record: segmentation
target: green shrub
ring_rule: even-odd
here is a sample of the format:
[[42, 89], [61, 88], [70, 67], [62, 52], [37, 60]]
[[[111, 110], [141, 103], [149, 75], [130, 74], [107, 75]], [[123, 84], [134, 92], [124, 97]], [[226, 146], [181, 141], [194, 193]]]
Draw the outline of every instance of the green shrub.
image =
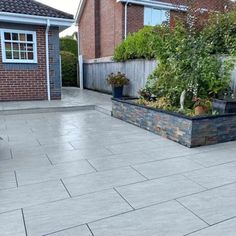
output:
[[72, 53], [64, 51], [61, 51], [61, 55], [62, 77], [62, 85], [65, 86], [77, 86], [77, 57]]
[[156, 52], [160, 50], [161, 50], [162, 45], [161, 44], [161, 37], [165, 34], [170, 31], [169, 27], [165, 26], [157, 26], [155, 27], [147, 26], [142, 29], [136, 33], [130, 34], [128, 36], [126, 40], [125, 40], [116, 48], [114, 56], [114, 60], [117, 61], [125, 61], [133, 59], [155, 59], [156, 57]]
[[64, 37], [60, 39], [60, 51], [65, 51], [70, 52], [74, 54], [76, 57], [78, 54], [78, 48], [77, 41], [70, 37]]
[[[152, 75], [150, 75], [145, 89], [151, 92], [154, 96], [158, 98], [162, 97], [169, 98], [173, 107], [180, 107], [180, 95], [185, 91], [186, 95], [185, 105], [187, 109], [193, 109], [193, 104], [192, 100], [194, 96], [204, 99], [217, 97], [223, 91], [228, 88], [231, 80], [231, 75], [234, 61], [231, 56], [235, 54], [236, 45], [236, 41], [235, 37], [236, 33], [235, 12], [232, 12], [225, 15], [221, 14], [212, 17], [205, 29], [201, 32], [190, 31], [183, 25], [179, 24], [173, 31], [166, 34], [160, 38], [158, 45], [162, 45], [162, 49], [155, 52], [158, 60], [158, 65]], [[219, 56], [223, 54], [223, 58], [229, 58], [224, 60]], [[225, 33], [223, 33], [221, 27]]]
[[233, 11], [226, 14], [220, 13], [212, 15], [210, 19], [209, 23], [204, 29], [202, 33], [203, 36], [208, 45], [208, 49], [210, 53], [217, 54], [228, 54], [226, 55], [232, 54], [236, 55], [236, 11]]

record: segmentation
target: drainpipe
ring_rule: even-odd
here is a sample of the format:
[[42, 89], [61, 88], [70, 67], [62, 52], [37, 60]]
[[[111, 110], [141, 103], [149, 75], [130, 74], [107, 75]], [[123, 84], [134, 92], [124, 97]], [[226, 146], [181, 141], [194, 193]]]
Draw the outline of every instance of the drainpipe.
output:
[[125, 5], [125, 40], [127, 37], [127, 27], [128, 21], [127, 23], [128, 19], [128, 7], [129, 1], [127, 1]]
[[51, 20], [47, 19], [47, 25], [45, 33], [45, 37], [46, 49], [46, 69], [47, 85], [47, 91], [48, 101], [52, 100], [51, 99], [50, 88], [50, 73], [49, 58], [49, 35], [48, 37], [50, 26], [50, 21]]

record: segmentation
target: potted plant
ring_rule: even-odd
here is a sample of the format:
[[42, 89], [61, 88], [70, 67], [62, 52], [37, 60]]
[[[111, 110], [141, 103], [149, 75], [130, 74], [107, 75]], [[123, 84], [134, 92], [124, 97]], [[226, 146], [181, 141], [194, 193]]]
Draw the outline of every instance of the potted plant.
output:
[[213, 99], [213, 111], [214, 111], [220, 114], [236, 113], [236, 99], [234, 91], [230, 88], [228, 88], [222, 93], [224, 94], [220, 94], [219, 98], [215, 99]]
[[210, 100], [208, 99], [204, 99], [195, 97], [193, 98], [194, 106], [194, 111], [196, 116], [204, 115], [208, 114], [211, 108], [212, 104]]
[[129, 80], [126, 76], [126, 75], [120, 72], [116, 73], [118, 74], [112, 73], [109, 76], [108, 74], [107, 80], [108, 84], [112, 86], [112, 94], [114, 98], [121, 98], [123, 94], [123, 89], [124, 85], [128, 85], [129, 84]]

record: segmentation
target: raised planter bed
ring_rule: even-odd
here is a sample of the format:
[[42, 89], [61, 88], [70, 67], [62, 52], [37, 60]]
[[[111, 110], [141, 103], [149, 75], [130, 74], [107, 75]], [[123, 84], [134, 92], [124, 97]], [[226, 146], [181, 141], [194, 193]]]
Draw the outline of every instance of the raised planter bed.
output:
[[190, 117], [179, 114], [151, 108], [136, 104], [132, 99], [112, 99], [112, 113], [113, 117], [120, 119], [132, 124], [160, 135], [188, 147], [195, 147], [214, 144], [236, 140], [236, 114], [229, 114], [213, 116]]

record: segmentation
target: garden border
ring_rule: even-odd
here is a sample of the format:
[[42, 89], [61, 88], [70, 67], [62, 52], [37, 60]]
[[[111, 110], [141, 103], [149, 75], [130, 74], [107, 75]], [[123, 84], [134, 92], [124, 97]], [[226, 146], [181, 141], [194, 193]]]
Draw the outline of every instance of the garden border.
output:
[[113, 99], [112, 100], [112, 116], [147, 130], [191, 148], [195, 147], [208, 145], [236, 140], [236, 114], [227, 114], [221, 115], [192, 117], [168, 111], [152, 108], [137, 104], [131, 98]]

